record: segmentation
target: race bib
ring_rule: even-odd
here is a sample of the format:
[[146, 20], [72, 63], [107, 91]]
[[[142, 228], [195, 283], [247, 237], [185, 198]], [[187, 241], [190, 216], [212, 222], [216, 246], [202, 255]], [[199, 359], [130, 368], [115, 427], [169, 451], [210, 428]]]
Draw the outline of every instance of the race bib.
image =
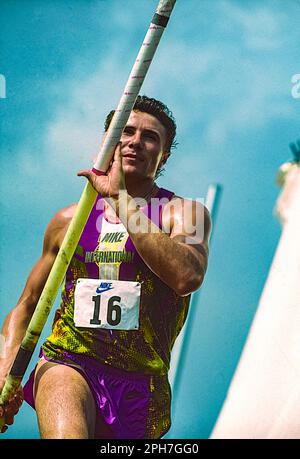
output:
[[96, 279], [81, 278], [77, 280], [74, 299], [74, 322], [76, 327], [101, 328], [115, 330], [137, 330], [139, 326], [139, 310], [141, 290], [141, 286], [140, 282]]

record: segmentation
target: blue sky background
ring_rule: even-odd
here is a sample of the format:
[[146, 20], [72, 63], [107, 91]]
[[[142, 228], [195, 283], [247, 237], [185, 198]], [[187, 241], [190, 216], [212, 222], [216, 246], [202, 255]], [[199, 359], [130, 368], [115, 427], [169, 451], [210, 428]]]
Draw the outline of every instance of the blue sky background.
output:
[[[141, 92], [159, 98], [169, 105], [177, 120], [179, 145], [169, 160], [164, 176], [159, 179], [160, 185], [188, 198], [203, 198], [210, 183], [221, 183], [223, 191], [212, 242], [209, 268], [199, 301], [193, 303], [193, 327], [189, 330], [188, 353], [179, 388], [173, 401], [174, 417], [170, 438], [208, 438], [219, 413], [249, 330], [280, 234], [280, 226], [272, 213], [279, 190], [274, 182], [278, 167], [292, 156], [288, 144], [300, 137], [300, 100], [291, 96], [291, 77], [300, 72], [299, 45], [300, 0], [178, 0]], [[6, 79], [6, 99], [0, 99], [1, 123], [1, 247], [0, 324], [19, 298], [29, 271], [39, 256], [46, 224], [57, 210], [79, 199], [85, 181], [75, 176], [80, 168], [90, 166], [102, 136], [105, 114], [116, 106], [156, 6], [157, 0], [56, 0], [2, 0], [0, 24], [0, 72]], [[34, 412], [25, 403], [14, 424], [2, 438], [39, 438]], [[50, 318], [43, 335], [47, 335], [51, 322]]]

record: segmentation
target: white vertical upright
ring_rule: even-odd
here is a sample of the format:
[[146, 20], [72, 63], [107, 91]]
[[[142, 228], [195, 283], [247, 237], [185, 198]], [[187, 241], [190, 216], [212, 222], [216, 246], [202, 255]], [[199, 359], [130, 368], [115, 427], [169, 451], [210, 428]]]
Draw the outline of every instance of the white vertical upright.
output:
[[211, 436], [214, 439], [224, 438], [281, 439], [300, 439], [300, 168], [298, 162], [282, 165], [278, 176], [283, 187], [276, 204], [275, 211], [283, 226], [282, 234], [259, 303], [258, 308], [236, 371], [224, 404]]

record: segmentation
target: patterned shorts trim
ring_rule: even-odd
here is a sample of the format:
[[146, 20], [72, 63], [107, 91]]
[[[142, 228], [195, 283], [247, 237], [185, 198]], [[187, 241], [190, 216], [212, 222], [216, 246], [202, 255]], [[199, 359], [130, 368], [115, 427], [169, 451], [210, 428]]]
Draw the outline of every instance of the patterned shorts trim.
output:
[[[170, 429], [170, 387], [166, 376], [158, 376], [140, 373], [127, 372], [98, 362], [90, 357], [73, 353], [64, 353], [63, 357], [68, 360], [68, 363], [59, 359], [48, 358], [41, 348], [40, 357], [52, 362], [72, 366], [83, 375], [89, 385], [95, 401], [97, 412], [95, 438], [112, 439], [159, 439]], [[35, 371], [34, 369], [24, 387], [24, 400], [35, 409], [33, 392]]]

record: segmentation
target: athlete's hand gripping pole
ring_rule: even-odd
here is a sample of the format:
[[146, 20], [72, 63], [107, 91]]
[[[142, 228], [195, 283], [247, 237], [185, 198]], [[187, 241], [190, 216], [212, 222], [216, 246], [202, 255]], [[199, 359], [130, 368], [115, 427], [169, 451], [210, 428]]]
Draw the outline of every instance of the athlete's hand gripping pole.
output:
[[[95, 201], [97, 194], [93, 187], [87, 182], [74, 215], [43, 290], [16, 357], [0, 396], [0, 405], [5, 404], [16, 391], [20, 385], [49, 314], [69, 264]], [[113, 156], [114, 150], [120, 139], [123, 130], [129, 117], [155, 52], [175, 4], [177, 0], [160, 0], [127, 82], [125, 88], [94, 166], [93, 171], [100, 175], [105, 173]], [[0, 432], [5, 420], [0, 418]]]

